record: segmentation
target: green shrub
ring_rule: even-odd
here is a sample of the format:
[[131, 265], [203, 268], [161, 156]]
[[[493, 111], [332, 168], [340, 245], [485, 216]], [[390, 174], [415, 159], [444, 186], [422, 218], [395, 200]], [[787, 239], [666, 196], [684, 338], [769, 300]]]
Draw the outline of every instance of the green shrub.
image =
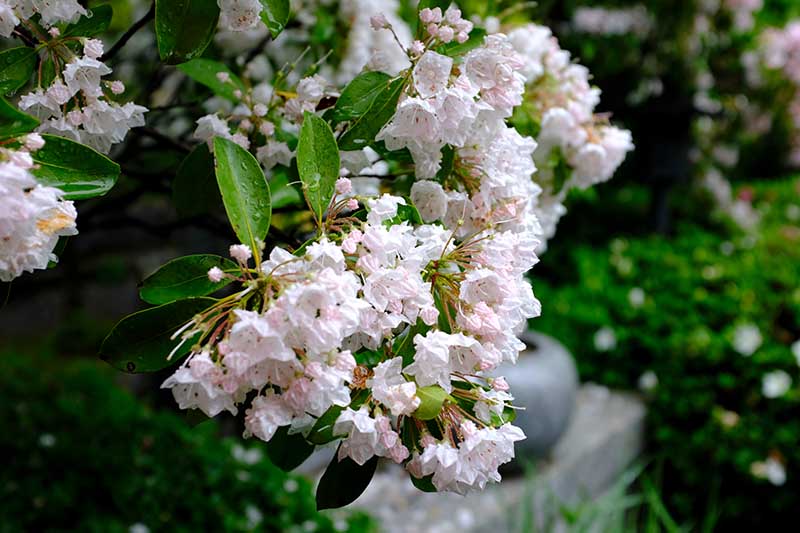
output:
[[142, 524], [150, 531], [362, 531], [370, 528], [370, 520], [363, 516], [317, 514], [309, 481], [282, 472], [265, 458], [262, 446], [250, 441], [245, 446], [231, 439], [219, 439], [215, 422], [209, 421], [191, 429], [184, 419], [167, 412], [153, 412], [112, 382], [115, 374], [90, 362], [59, 364], [48, 358], [27, 359], [7, 352], [0, 361], [0, 417], [5, 425], [0, 439], [0, 452], [5, 459], [0, 478], [0, 531], [137, 531], [132, 526]]
[[[698, 522], [711, 505], [719, 509], [722, 525], [785, 523], [800, 499], [800, 389], [800, 373], [791, 346], [800, 336], [800, 179], [756, 186], [755, 203], [764, 216], [760, 235], [734, 237], [692, 221], [681, 224], [673, 237], [658, 236], [619, 238], [605, 243], [597, 227], [606, 228], [599, 220], [625, 219], [627, 212], [616, 212], [613, 216], [584, 202], [570, 210], [592, 228], [574, 227], [575, 218], [565, 221], [576, 238], [559, 240], [546, 254], [534, 280], [536, 294], [544, 303], [543, 315], [530, 325], [563, 341], [576, 356], [582, 377], [614, 387], [636, 387], [642, 375], [649, 371], [657, 377], [657, 386], [645, 394], [649, 401], [649, 436], [651, 451], [664, 461], [664, 493], [670, 509]], [[736, 352], [732, 343], [738, 325], [757, 325], [764, 342], [749, 358]], [[792, 388], [779, 398], [766, 398], [761, 389], [764, 374], [778, 370], [786, 371], [792, 378]], [[753, 467], [771, 456], [786, 467], [786, 481], [778, 487], [752, 473]], [[594, 335], [604, 327], [613, 331], [617, 347], [603, 352], [595, 346]]]

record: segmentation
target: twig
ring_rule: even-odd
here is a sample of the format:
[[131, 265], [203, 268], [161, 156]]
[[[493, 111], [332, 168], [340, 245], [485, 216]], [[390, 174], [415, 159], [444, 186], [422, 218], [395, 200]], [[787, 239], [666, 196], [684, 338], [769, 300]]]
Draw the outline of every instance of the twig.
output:
[[101, 56], [100, 60], [104, 62], [108, 61], [114, 57], [124, 46], [129, 41], [131, 37], [155, 17], [155, 3], [154, 1], [146, 14], [129, 28], [112, 47], [110, 50]]

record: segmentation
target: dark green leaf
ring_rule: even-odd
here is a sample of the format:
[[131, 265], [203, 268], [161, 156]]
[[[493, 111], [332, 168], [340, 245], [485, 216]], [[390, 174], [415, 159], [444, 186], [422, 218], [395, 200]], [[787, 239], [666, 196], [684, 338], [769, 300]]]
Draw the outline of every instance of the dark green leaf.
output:
[[36, 66], [36, 60], [37, 54], [35, 49], [23, 46], [9, 49], [0, 52], [0, 94], [10, 94], [26, 84], [31, 78]]
[[263, 172], [258, 162], [252, 154], [232, 141], [217, 136], [214, 140], [214, 148], [216, 159], [216, 176], [228, 217], [237, 236], [243, 244], [250, 246], [253, 254], [257, 255], [270, 227], [271, 217], [271, 200], [269, 187]]
[[438, 416], [442, 409], [444, 402], [450, 398], [449, 394], [437, 385], [430, 385], [432, 386], [420, 387], [417, 388], [417, 395], [420, 399], [421, 403], [417, 410], [413, 413], [414, 417], [421, 420], [432, 420]]
[[209, 298], [190, 298], [137, 312], [122, 319], [112, 330], [104, 340], [100, 350], [100, 358], [116, 368], [131, 373], [153, 372], [177, 363], [185, 355], [189, 352], [195, 339], [190, 339], [183, 343], [169, 361], [168, 354], [181, 342], [181, 338], [171, 339], [172, 334], [199, 313], [211, 307], [216, 300]]
[[445, 145], [442, 150], [442, 159], [440, 169], [437, 173], [436, 178], [440, 183], [444, 183], [453, 172], [455, 160], [455, 151], [451, 145]]
[[33, 170], [34, 175], [43, 183], [61, 189], [65, 193], [64, 198], [71, 200], [84, 199], [103, 195], [113, 187], [120, 173], [119, 165], [89, 147], [68, 139], [51, 135], [43, 135], [46, 145], [32, 154], [38, 168]]
[[288, 426], [284, 426], [279, 428], [266, 445], [267, 454], [271, 462], [283, 470], [288, 472], [293, 470], [302, 464], [311, 454], [316, 446], [306, 441], [302, 434], [288, 434]]
[[340, 162], [339, 153], [335, 138], [330, 127], [323, 119], [312, 113], [306, 111], [300, 133], [297, 151], [297, 162], [299, 177], [303, 184], [304, 194], [307, 202], [315, 214], [317, 221], [321, 223], [324, 214], [333, 196], [336, 182], [339, 176]]
[[237, 264], [230, 260], [220, 256], [199, 254], [181, 257], [168, 262], [143, 281], [140, 290], [140, 296], [146, 302], [157, 305], [189, 297], [207, 296], [232, 282], [228, 277], [217, 283], [209, 281], [207, 273], [213, 267], [219, 268], [228, 273], [236, 274], [240, 271]]
[[288, 21], [290, 13], [290, 5], [289, 0], [260, 0], [264, 8], [261, 13], [262, 20], [269, 30], [273, 38], [277, 37], [284, 28]]
[[482, 28], [475, 28], [470, 34], [468, 40], [463, 43], [459, 43], [455, 41], [437, 47], [436, 51], [441, 54], [453, 57], [465, 54], [483, 43], [487, 32]]
[[422, 491], [431, 493], [438, 492], [432, 481], [433, 474], [422, 478], [417, 478], [412, 475], [410, 477], [413, 485], [417, 488]]
[[216, 0], [156, 0], [155, 25], [158, 48], [161, 59], [170, 64], [181, 63], [192, 59], [201, 55], [212, 39], [218, 22], [220, 11]]
[[370, 483], [377, 467], [378, 457], [375, 456], [361, 466], [348, 457], [343, 458], [340, 462], [337, 455], [331, 461], [321, 479], [317, 488], [316, 495], [317, 509], [319, 510], [342, 507], [351, 503], [359, 497]]
[[173, 182], [173, 201], [178, 211], [182, 216], [190, 217], [222, 210], [223, 205], [215, 173], [214, 158], [205, 142], [192, 149], [191, 153], [181, 162]]
[[39, 121], [35, 118], [20, 111], [6, 101], [4, 98], [0, 97], [0, 140], [17, 137], [30, 132], [38, 126]]
[[331, 442], [337, 438], [333, 433], [333, 427], [336, 421], [343, 410], [342, 407], [334, 405], [327, 410], [323, 415], [318, 418], [307, 437], [310, 442], [320, 445]]
[[382, 72], [370, 71], [359, 75], [346, 86], [339, 97], [332, 113], [332, 119], [337, 122], [349, 120], [359, 117], [365, 114], [377, 96], [388, 87], [392, 77]]
[[272, 203], [273, 209], [289, 206], [297, 206], [302, 205], [303, 201], [301, 193], [291, 183], [300, 180], [296, 173], [296, 168], [277, 167], [273, 169], [273, 176], [268, 180], [272, 197]]
[[[226, 66], [219, 62], [203, 58], [196, 58], [184, 63], [178, 65], [178, 68], [195, 81], [204, 85], [220, 96], [235, 102], [240, 100], [234, 93], [239, 90], [245, 93], [246, 89], [242, 81]], [[229, 77], [228, 81], [222, 82], [217, 75], [222, 72], [227, 73]]]
[[108, 28], [111, 22], [113, 13], [112, 6], [108, 4], [103, 4], [98, 6], [91, 8], [89, 16], [83, 16], [75, 23], [68, 26], [62, 33], [62, 37], [90, 37], [105, 32]]
[[398, 100], [405, 86], [405, 78], [396, 78], [386, 88], [376, 96], [366, 112], [352, 123], [349, 129], [338, 139], [339, 149], [348, 151], [362, 149], [374, 141], [376, 136], [381, 129], [392, 117], [396, 110]]

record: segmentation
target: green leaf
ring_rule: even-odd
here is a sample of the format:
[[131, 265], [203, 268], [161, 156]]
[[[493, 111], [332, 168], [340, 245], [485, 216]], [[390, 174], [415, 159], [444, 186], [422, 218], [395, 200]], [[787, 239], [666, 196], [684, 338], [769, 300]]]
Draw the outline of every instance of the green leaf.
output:
[[383, 223], [387, 228], [407, 221], [413, 225], [418, 225], [423, 223], [421, 216], [415, 206], [411, 205], [398, 205], [397, 214], [392, 218], [384, 221]]
[[0, 94], [10, 94], [26, 84], [31, 78], [36, 67], [36, 61], [37, 53], [35, 49], [23, 46], [9, 49], [0, 52]]
[[362, 149], [374, 141], [376, 136], [381, 129], [392, 117], [396, 110], [398, 100], [405, 86], [406, 80], [402, 78], [396, 78], [381, 92], [374, 99], [365, 113], [352, 123], [350, 127], [338, 140], [339, 148], [346, 151]]
[[250, 246], [253, 254], [257, 256], [269, 229], [271, 220], [271, 203], [270, 190], [260, 165], [253, 155], [232, 141], [217, 136], [214, 140], [214, 150], [216, 158], [216, 177], [228, 217], [237, 236], [243, 244]]
[[343, 410], [342, 407], [334, 405], [329, 408], [324, 414], [317, 419], [307, 437], [310, 442], [320, 445], [331, 442], [337, 438], [333, 433], [333, 427], [336, 421]]
[[20, 111], [6, 101], [4, 98], [0, 97], [0, 140], [17, 137], [30, 132], [38, 126], [39, 122], [37, 119]]
[[382, 72], [370, 71], [359, 75], [346, 86], [339, 97], [332, 113], [332, 119], [337, 122], [347, 121], [364, 115], [377, 96], [386, 89], [391, 80], [390, 76]]
[[113, 187], [120, 173], [119, 165], [89, 147], [65, 138], [44, 134], [45, 145], [31, 155], [39, 167], [31, 171], [41, 182], [60, 189], [65, 193], [64, 198], [71, 200], [84, 199], [104, 195]]
[[442, 409], [444, 402], [450, 398], [449, 394], [437, 385], [430, 385], [432, 386], [420, 387], [417, 388], [417, 395], [420, 399], [421, 403], [417, 410], [413, 413], [414, 418], [421, 420], [432, 420], [438, 416]]
[[62, 37], [90, 37], [105, 32], [108, 28], [111, 22], [113, 14], [112, 6], [108, 4], [104, 4], [91, 8], [89, 16], [83, 16], [75, 23], [68, 26], [62, 33]]
[[[237, 90], [245, 92], [246, 88], [242, 81], [226, 66], [219, 62], [213, 60], [202, 58], [196, 58], [181, 64], [176, 67], [194, 80], [212, 90], [215, 94], [235, 102], [241, 100], [234, 95]], [[221, 81], [217, 75], [222, 72], [227, 73], [230, 79], [226, 82]]]
[[173, 184], [173, 202], [181, 216], [190, 217], [222, 210], [223, 205], [215, 173], [214, 158], [205, 142], [193, 149], [191, 153], [183, 160], [178, 168]]
[[439, 46], [436, 50], [437, 52], [450, 57], [456, 57], [467, 53], [473, 49], [479, 47], [483, 42], [487, 32], [482, 28], [475, 28], [470, 34], [468, 40], [463, 43], [459, 43], [455, 41]]
[[433, 484], [432, 480], [433, 474], [421, 478], [417, 478], [412, 475], [410, 477], [413, 485], [418, 489], [424, 492], [434, 493], [438, 491]]
[[340, 162], [339, 153], [336, 140], [330, 127], [323, 119], [312, 113], [306, 111], [300, 132], [297, 150], [297, 159], [298, 171], [306, 200], [314, 213], [319, 224], [334, 194], [335, 184], [339, 176]]
[[455, 161], [455, 151], [452, 146], [448, 144], [443, 147], [442, 152], [442, 159], [440, 169], [436, 175], [436, 179], [441, 183], [445, 182], [453, 172]]
[[300, 434], [288, 434], [289, 426], [284, 426], [279, 428], [270, 440], [266, 444], [266, 451], [269, 458], [274, 465], [287, 472], [292, 471], [303, 463], [311, 454], [315, 450], [315, 445], [310, 443]]
[[317, 510], [337, 508], [350, 504], [360, 496], [369, 484], [375, 472], [379, 458], [375, 455], [363, 465], [359, 465], [347, 456], [340, 461], [337, 454], [331, 461], [319, 482], [316, 493]]
[[131, 373], [153, 372], [177, 363], [182, 357], [191, 351], [192, 345], [196, 338], [185, 341], [168, 361], [167, 356], [181, 342], [181, 338], [171, 339], [172, 334], [199, 313], [211, 307], [217, 301], [210, 298], [190, 298], [137, 312], [126, 317], [116, 324], [103, 342], [100, 351], [100, 358], [116, 368]]
[[220, 268], [227, 273], [239, 273], [239, 266], [232, 261], [223, 257], [212, 255], [199, 254], [186, 256], [171, 260], [142, 282], [140, 290], [140, 297], [148, 303], [158, 305], [189, 297], [206, 296], [229, 284], [232, 280], [228, 278], [216, 283], [210, 281], [207, 274], [210, 269], [214, 267]]
[[269, 30], [273, 39], [279, 35], [289, 20], [290, 10], [290, 5], [289, 0], [260, 0], [264, 8], [261, 13], [262, 20]]
[[285, 167], [277, 167], [273, 169], [273, 175], [268, 181], [272, 195], [272, 203], [273, 209], [276, 209], [288, 206], [300, 206], [303, 202], [302, 194], [290, 183], [297, 182], [299, 178], [296, 173], [296, 167], [291, 168]]
[[220, 11], [216, 0], [156, 0], [155, 27], [159, 54], [162, 60], [170, 64], [183, 63], [201, 55], [212, 39], [219, 19]]

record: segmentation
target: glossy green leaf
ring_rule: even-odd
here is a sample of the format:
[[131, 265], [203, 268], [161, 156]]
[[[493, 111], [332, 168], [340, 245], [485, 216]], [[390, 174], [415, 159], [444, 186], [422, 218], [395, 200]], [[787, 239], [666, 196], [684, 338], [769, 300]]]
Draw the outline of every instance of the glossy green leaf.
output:
[[343, 410], [342, 407], [334, 405], [329, 408], [324, 414], [317, 419], [307, 437], [310, 442], [320, 445], [331, 442], [337, 438], [333, 433], [333, 427], [337, 419]]
[[[181, 64], [176, 67], [194, 80], [212, 90], [215, 94], [235, 102], [240, 100], [234, 93], [239, 90], [245, 93], [246, 89], [242, 81], [224, 64], [216, 61], [204, 58], [196, 58]], [[228, 77], [228, 81], [222, 81], [218, 75], [220, 73], [227, 73]]]
[[32, 171], [41, 182], [58, 188], [65, 192], [65, 199], [74, 200], [84, 199], [103, 195], [113, 187], [120, 173], [119, 165], [89, 147], [68, 139], [51, 135], [43, 135], [45, 146], [33, 153], [33, 158], [39, 167]]
[[6, 101], [4, 98], [0, 97], [0, 140], [17, 137], [30, 132], [38, 126], [39, 122], [37, 119], [20, 111]]
[[23, 46], [9, 49], [0, 52], [0, 94], [9, 94], [14, 92], [26, 84], [31, 78], [36, 67], [36, 60], [37, 54], [35, 49]]
[[370, 71], [359, 75], [346, 86], [339, 97], [332, 113], [332, 119], [338, 122], [354, 119], [365, 114], [377, 96], [388, 87], [392, 77], [382, 72]]
[[450, 398], [449, 394], [438, 385], [430, 385], [432, 386], [420, 387], [417, 388], [417, 395], [421, 401], [420, 405], [417, 410], [413, 413], [414, 417], [421, 420], [432, 420], [438, 416], [442, 409], [444, 402]]
[[186, 340], [174, 354], [171, 359], [167, 360], [168, 355], [181, 342], [180, 338], [171, 339], [172, 334], [199, 313], [211, 307], [216, 300], [209, 298], [192, 298], [173, 302], [141, 311], [128, 316], [118, 322], [102, 343], [99, 357], [116, 368], [131, 373], [153, 372], [175, 364], [185, 355], [191, 351], [192, 344], [196, 339]]
[[410, 477], [413, 485], [418, 489], [424, 492], [434, 493], [438, 491], [433, 484], [432, 480], [433, 474], [421, 478], [417, 478], [412, 475]]
[[168, 262], [143, 281], [140, 290], [140, 297], [145, 301], [152, 304], [158, 305], [189, 297], [206, 296], [229, 284], [232, 280], [228, 278], [216, 283], [210, 281], [207, 274], [210, 269], [216, 267], [227, 273], [236, 274], [240, 271], [238, 265], [229, 259], [214, 255], [199, 254], [181, 257]]
[[277, 37], [285, 27], [289, 19], [290, 11], [290, 4], [289, 0], [260, 0], [262, 4], [263, 8], [261, 15], [262, 20], [269, 30], [273, 38]]
[[190, 154], [183, 160], [178, 168], [173, 184], [173, 202], [180, 215], [187, 217], [191, 217], [223, 210], [223, 204], [216, 178], [214, 158], [205, 142], [194, 148]]
[[161, 59], [170, 64], [181, 63], [200, 56], [212, 40], [218, 22], [220, 11], [216, 0], [156, 0], [155, 25], [158, 48]]
[[272, 463], [283, 470], [288, 472], [293, 470], [302, 464], [311, 454], [315, 450], [315, 445], [306, 441], [302, 434], [288, 434], [288, 426], [284, 426], [279, 428], [270, 440], [266, 444], [266, 451], [268, 456]]
[[360, 496], [369, 484], [373, 477], [378, 463], [378, 457], [374, 456], [363, 465], [359, 465], [348, 457], [344, 457], [340, 462], [337, 454], [331, 461], [319, 482], [316, 493], [317, 510], [337, 508], [350, 504]]
[[268, 181], [272, 197], [272, 203], [273, 209], [277, 209], [288, 206], [299, 206], [303, 204], [302, 193], [291, 183], [299, 181], [295, 167], [291, 168], [283, 167], [277, 167], [273, 169], [273, 175]]
[[253, 155], [233, 141], [217, 136], [214, 140], [214, 148], [216, 160], [216, 177], [228, 217], [237, 236], [243, 244], [250, 246], [254, 254], [258, 253], [270, 227], [271, 217], [271, 199], [269, 187], [260, 165]]
[[396, 78], [384, 90], [377, 95], [370, 105], [367, 111], [352, 123], [349, 129], [339, 138], [338, 143], [341, 150], [359, 150], [373, 143], [377, 134], [381, 129], [392, 117], [396, 111], [397, 103], [405, 85], [405, 78]]
[[300, 132], [297, 150], [297, 163], [299, 176], [303, 186], [304, 195], [318, 222], [320, 222], [334, 194], [336, 180], [339, 178], [340, 158], [336, 140], [330, 127], [323, 119], [312, 113], [306, 111]]
[[75, 23], [68, 26], [62, 33], [62, 37], [89, 37], [97, 35], [106, 31], [111, 23], [113, 12], [111, 4], [102, 4], [91, 8], [89, 16], [84, 15]]

